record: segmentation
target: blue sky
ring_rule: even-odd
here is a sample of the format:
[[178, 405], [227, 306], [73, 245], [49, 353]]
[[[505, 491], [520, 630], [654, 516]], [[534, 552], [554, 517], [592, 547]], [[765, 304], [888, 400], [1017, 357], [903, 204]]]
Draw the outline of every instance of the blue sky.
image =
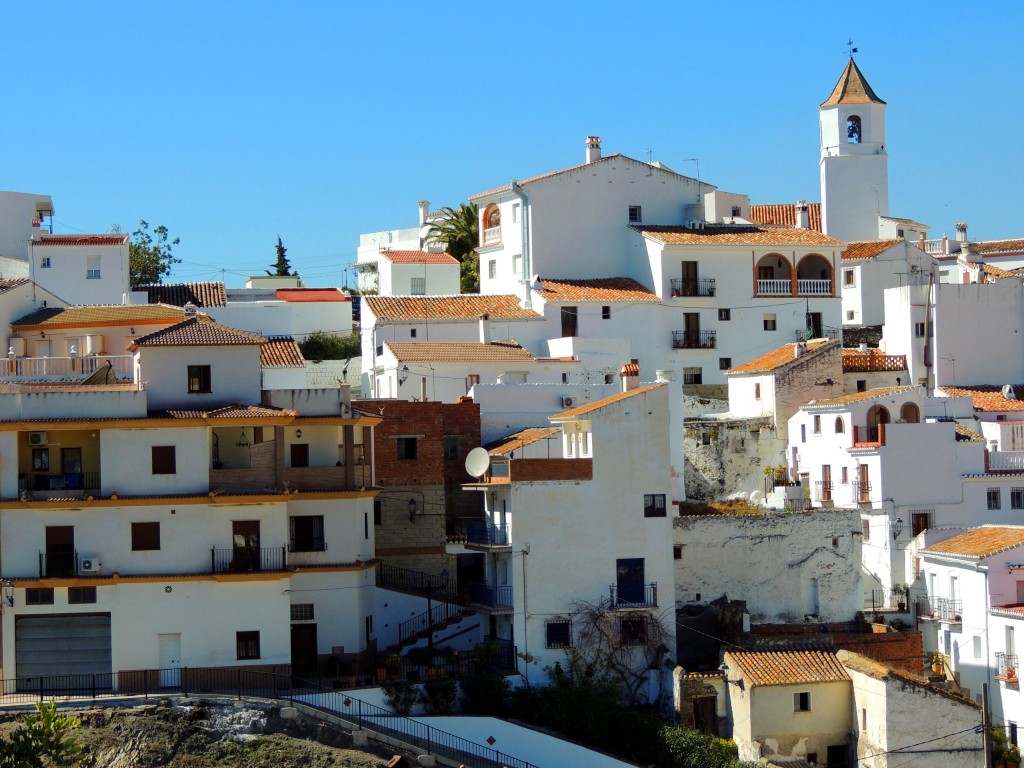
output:
[[973, 240], [1023, 236], [1019, 126], [1024, 124], [1019, 39], [1024, 29], [1024, 3], [848, 3], [829, 11], [809, 2], [617, 4], [596, 2], [430, 3], [111, 2], [85, 3], [58, 0], [45, 6], [5, 3], [0, 11], [5, 101], [0, 189], [53, 195], [56, 232], [105, 232], [115, 223], [130, 232], [141, 217], [181, 238], [173, 280], [225, 279], [232, 286], [272, 264], [278, 234], [308, 285], [339, 285], [355, 255], [359, 233], [414, 225], [418, 200], [454, 206], [474, 192], [582, 162], [586, 135], [601, 135], [605, 152], [657, 159], [690, 176], [699, 157], [701, 177], [723, 189], [749, 194], [754, 203], [819, 200], [817, 110], [845, 66], [848, 37], [860, 48], [857, 63], [887, 108], [891, 214], [927, 222], [936, 238], [966, 219]]

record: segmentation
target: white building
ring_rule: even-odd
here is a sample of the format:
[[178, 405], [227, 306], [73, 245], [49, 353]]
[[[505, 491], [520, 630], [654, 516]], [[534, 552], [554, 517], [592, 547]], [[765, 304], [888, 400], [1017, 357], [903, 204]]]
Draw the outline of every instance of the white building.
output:
[[353, 410], [345, 389], [260, 391], [262, 338], [191, 315], [180, 322], [134, 339], [133, 382], [20, 387], [12, 381], [0, 395], [0, 450], [13, 458], [0, 469], [0, 495], [5, 500], [0, 543], [4, 577], [13, 586], [0, 628], [5, 672], [12, 678], [164, 668], [172, 685], [181, 666], [315, 672], [320, 659], [337, 652], [349, 658], [374, 649], [373, 486], [371, 429], [379, 420]]
[[[667, 648], [673, 648], [675, 599], [671, 537], [682, 457], [678, 444], [680, 410], [678, 385], [667, 383], [638, 387], [632, 374], [624, 379], [629, 390], [552, 416], [550, 421], [560, 429], [560, 454], [550, 459], [505, 446], [494, 449], [488, 473], [465, 488], [484, 492], [486, 522], [457, 549], [481, 553], [486, 582], [470, 587], [471, 600], [490, 617], [492, 633], [517, 645], [519, 673], [533, 683], [545, 678], [544, 668], [564, 659], [564, 648], [579, 640], [582, 607], [596, 607], [619, 624], [619, 630], [638, 644], [638, 654], [657, 651], [643, 646], [648, 622], [657, 620], [664, 628]], [[653, 678], [640, 693], [651, 700], [666, 692]], [[662, 657], [647, 660], [661, 667]]]
[[400, 250], [384, 249], [379, 252], [376, 263], [378, 274], [378, 293], [383, 296], [430, 296], [459, 294], [461, 288], [460, 265], [457, 260], [448, 254], [418, 250]]
[[899, 238], [850, 243], [842, 254], [842, 272], [841, 285], [843, 321], [844, 327], [881, 326], [885, 321], [883, 296], [886, 289], [906, 285], [926, 285], [929, 277], [938, 278], [939, 267], [932, 257], [920, 249], [917, 244]]

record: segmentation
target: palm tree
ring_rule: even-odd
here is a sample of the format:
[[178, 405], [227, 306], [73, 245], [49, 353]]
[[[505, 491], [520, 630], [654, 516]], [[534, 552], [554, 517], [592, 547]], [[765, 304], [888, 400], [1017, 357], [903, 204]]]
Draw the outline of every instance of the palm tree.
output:
[[431, 224], [426, 235], [426, 243], [446, 243], [445, 252], [461, 263], [461, 290], [465, 293], [474, 293], [479, 291], [479, 281], [478, 260], [475, 249], [479, 241], [479, 215], [477, 205], [472, 203], [461, 203], [458, 209], [443, 207]]

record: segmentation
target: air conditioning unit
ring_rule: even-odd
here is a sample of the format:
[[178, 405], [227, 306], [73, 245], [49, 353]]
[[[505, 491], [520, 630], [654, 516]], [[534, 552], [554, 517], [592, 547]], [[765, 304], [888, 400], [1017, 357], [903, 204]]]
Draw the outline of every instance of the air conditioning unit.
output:
[[29, 432], [29, 442], [30, 446], [43, 446], [48, 444], [48, 437], [46, 432]]
[[574, 406], [576, 402], [576, 398], [569, 396], [563, 396], [561, 400], [562, 407], [566, 408], [570, 408]]
[[82, 558], [81, 563], [81, 569], [83, 573], [97, 574], [101, 572], [102, 564], [97, 556], [87, 556]]

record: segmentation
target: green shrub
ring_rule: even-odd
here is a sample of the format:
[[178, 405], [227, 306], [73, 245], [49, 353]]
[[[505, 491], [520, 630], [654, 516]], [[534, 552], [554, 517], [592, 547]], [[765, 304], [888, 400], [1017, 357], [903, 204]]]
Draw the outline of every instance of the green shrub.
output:
[[456, 684], [452, 679], [428, 679], [424, 685], [424, 689], [419, 699], [423, 704], [428, 715], [447, 715], [453, 712], [457, 696]]
[[408, 716], [418, 698], [418, 692], [415, 686], [406, 681], [387, 681], [381, 685], [388, 707], [396, 714], [402, 716]]

